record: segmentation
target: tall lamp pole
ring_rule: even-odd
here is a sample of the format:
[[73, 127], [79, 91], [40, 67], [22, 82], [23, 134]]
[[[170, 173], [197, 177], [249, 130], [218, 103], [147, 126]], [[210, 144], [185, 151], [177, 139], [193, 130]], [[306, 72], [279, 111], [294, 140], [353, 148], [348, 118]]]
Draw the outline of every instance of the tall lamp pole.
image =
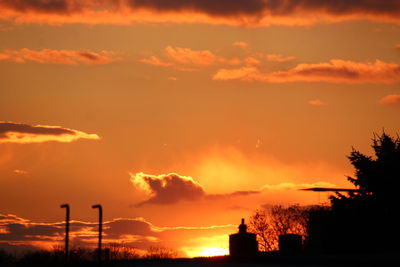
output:
[[66, 210], [66, 216], [65, 233], [65, 262], [68, 263], [69, 257], [69, 230], [70, 212], [70, 208], [68, 204], [67, 204], [60, 205], [60, 208], [65, 208]]
[[98, 259], [99, 263], [101, 262], [102, 250], [102, 216], [103, 218], [102, 206], [99, 204], [95, 205], [93, 205], [92, 208], [98, 208], [99, 210], [99, 218], [98, 241]]

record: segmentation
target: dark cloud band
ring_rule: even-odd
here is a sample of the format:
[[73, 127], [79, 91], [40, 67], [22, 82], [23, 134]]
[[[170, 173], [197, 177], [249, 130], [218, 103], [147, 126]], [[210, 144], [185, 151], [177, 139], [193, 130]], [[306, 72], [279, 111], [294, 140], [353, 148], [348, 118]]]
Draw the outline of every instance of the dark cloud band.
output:
[[[64, 23], [119, 23], [142, 22], [152, 21], [159, 22], [165, 21], [178, 22], [190, 22], [234, 24], [268, 25], [273, 24], [308, 24], [323, 21], [339, 21], [353, 19], [365, 19], [400, 23], [400, 2], [396, 0], [307, 0], [218, 0], [214, 1], [194, 0], [91, 0], [84, 1], [66, 0], [0, 0], [0, 7], [4, 11], [0, 18], [28, 22], [37, 22], [42, 21]], [[187, 19], [189, 14], [201, 17]], [[141, 10], [147, 12], [146, 16], [141, 16]], [[23, 18], [24, 14], [33, 15], [28, 18]], [[162, 18], [164, 14], [167, 18]], [[39, 16], [35, 18], [35, 14]]]

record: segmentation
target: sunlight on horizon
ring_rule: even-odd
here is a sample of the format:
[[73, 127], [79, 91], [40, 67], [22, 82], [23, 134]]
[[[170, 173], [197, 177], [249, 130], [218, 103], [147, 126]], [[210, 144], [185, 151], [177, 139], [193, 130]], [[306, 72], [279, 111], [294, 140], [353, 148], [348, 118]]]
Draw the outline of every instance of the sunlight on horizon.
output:
[[191, 255], [189, 256], [196, 257], [207, 257], [218, 256], [229, 255], [229, 249], [220, 247], [202, 247], [195, 255]]

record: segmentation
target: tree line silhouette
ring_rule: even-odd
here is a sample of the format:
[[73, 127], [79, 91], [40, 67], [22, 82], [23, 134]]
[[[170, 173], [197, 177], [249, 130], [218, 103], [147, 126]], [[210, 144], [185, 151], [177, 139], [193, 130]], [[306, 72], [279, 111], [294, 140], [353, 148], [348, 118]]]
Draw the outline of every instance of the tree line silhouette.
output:
[[[112, 243], [105, 244], [102, 255], [102, 262], [105, 264], [124, 261], [135, 260], [157, 260], [178, 258], [179, 254], [176, 250], [160, 246], [150, 246], [146, 251], [142, 251], [128, 244], [114, 242]], [[60, 266], [65, 265], [65, 248], [62, 246], [56, 246], [51, 250], [37, 250], [27, 251], [22, 255], [17, 256], [0, 249], [0, 265], [5, 263], [21, 265], [36, 266]], [[69, 260], [68, 265], [74, 266], [85, 265], [97, 265], [98, 257], [99, 254], [97, 250], [77, 246], [73, 246], [69, 251]]]

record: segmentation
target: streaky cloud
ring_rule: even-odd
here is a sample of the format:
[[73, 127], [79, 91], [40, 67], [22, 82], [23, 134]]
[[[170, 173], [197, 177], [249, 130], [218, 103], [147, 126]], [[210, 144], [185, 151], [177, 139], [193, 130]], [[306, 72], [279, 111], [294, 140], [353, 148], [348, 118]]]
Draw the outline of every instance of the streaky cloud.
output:
[[0, 121], [0, 143], [18, 143], [22, 144], [33, 143], [40, 143], [52, 141], [69, 143], [81, 139], [85, 139], [98, 140], [101, 138], [96, 134], [90, 134], [80, 131], [59, 126], [39, 125], [34, 125], [34, 126], [26, 124], [13, 122]]
[[378, 60], [374, 62], [357, 62], [339, 59], [333, 59], [328, 62], [322, 63], [307, 63], [299, 64], [293, 68], [283, 71], [267, 72], [263, 72], [258, 68], [254, 66], [249, 67], [247, 66], [235, 69], [221, 69], [213, 76], [213, 80], [220, 80], [225, 81], [229, 80], [254, 81], [268, 83], [312, 82], [341, 83], [349, 84], [380, 83], [392, 83], [400, 81], [400, 64], [388, 63]]
[[6, 50], [0, 53], [0, 60], [13, 62], [16, 63], [23, 63], [32, 62], [40, 64], [74, 65], [79, 65], [83, 64], [88, 65], [98, 65], [107, 64], [121, 60], [120, 58], [116, 57], [114, 52], [110, 51], [103, 51], [99, 52], [87, 51], [65, 50], [44, 49], [40, 50], [34, 50], [26, 48], [18, 50]]

